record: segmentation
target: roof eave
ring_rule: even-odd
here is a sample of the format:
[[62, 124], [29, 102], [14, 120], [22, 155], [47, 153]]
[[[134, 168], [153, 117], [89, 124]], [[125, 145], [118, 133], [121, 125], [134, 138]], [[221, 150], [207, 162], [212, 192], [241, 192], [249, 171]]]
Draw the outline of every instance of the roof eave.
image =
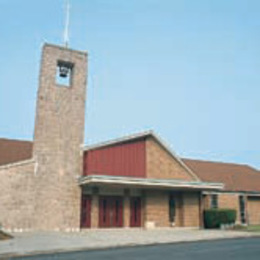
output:
[[125, 177], [101, 175], [92, 175], [79, 178], [79, 185], [81, 186], [94, 184], [92, 185], [115, 185], [130, 186], [146, 188], [165, 188], [180, 189], [201, 190], [222, 190], [224, 187], [222, 183], [216, 183], [196, 182], [198, 181], [191, 182], [175, 180], [163, 179], [136, 178], [130, 177]]
[[96, 149], [105, 147], [118, 144], [125, 142], [130, 141], [141, 138], [144, 138], [151, 135], [151, 136], [155, 134], [154, 133], [152, 130], [147, 130], [149, 131], [146, 131], [130, 135], [113, 139], [108, 141], [106, 141], [91, 145], [83, 145], [82, 148], [85, 151], [94, 150]]

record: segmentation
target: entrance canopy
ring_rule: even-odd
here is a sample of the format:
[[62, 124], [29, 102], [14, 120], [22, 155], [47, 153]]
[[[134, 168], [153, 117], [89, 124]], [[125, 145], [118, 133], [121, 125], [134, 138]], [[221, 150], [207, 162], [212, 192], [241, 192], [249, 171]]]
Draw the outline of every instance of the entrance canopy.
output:
[[120, 186], [140, 188], [157, 189], [166, 189], [173, 188], [171, 189], [192, 190], [202, 190], [206, 191], [217, 190], [222, 190], [225, 186], [221, 183], [214, 183], [208, 182], [192, 181], [194, 182], [187, 181], [183, 181], [171, 179], [159, 179], [143, 178], [123, 177], [119, 176], [97, 175], [92, 175], [88, 176], [83, 176], [79, 178], [79, 186], [96, 186], [103, 185]]

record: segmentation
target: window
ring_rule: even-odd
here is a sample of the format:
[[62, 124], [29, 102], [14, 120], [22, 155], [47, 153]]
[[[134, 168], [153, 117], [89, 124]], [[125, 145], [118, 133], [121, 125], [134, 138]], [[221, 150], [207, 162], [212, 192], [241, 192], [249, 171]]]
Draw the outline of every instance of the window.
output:
[[115, 209], [116, 207], [116, 223], [118, 223], [119, 219], [119, 202], [120, 201], [116, 200]]
[[240, 216], [240, 220], [242, 224], [246, 224], [247, 220], [246, 222], [246, 217], [245, 202], [245, 196], [239, 196], [239, 200]]
[[218, 207], [218, 195], [214, 194], [212, 195], [211, 196], [210, 208], [215, 209], [219, 208]]
[[173, 195], [170, 195], [169, 198], [169, 221], [172, 223], [176, 222], [175, 221], [176, 207], [175, 203], [175, 199]]
[[60, 86], [69, 87], [71, 86], [72, 82], [72, 76], [73, 64], [69, 62], [62, 61], [58, 61], [57, 63], [56, 76], [56, 84]]

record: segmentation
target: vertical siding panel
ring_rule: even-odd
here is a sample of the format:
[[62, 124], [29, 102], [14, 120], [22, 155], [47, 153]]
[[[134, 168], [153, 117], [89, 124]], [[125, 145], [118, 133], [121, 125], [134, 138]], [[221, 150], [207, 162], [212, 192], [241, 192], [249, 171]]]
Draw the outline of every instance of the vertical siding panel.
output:
[[142, 177], [146, 177], [145, 168], [145, 142], [143, 138], [142, 140], [134, 141], [130, 142], [102, 148], [94, 150], [86, 151], [84, 157], [84, 175], [104, 175], [123, 176]]

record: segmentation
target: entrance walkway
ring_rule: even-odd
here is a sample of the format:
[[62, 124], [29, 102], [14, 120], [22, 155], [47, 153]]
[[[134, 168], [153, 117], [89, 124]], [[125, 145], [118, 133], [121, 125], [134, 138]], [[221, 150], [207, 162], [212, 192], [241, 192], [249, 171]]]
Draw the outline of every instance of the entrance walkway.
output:
[[147, 245], [154, 244], [171, 243], [192, 241], [209, 240], [257, 236], [257, 234], [244, 232], [234, 231], [206, 230], [169, 229], [156, 229], [152, 230], [132, 229], [112, 229], [107, 230], [94, 230], [84, 231], [77, 233], [51, 232], [37, 232], [19, 233], [13, 234], [16, 238], [6, 241], [0, 241], [0, 258], [5, 255], [7, 256], [24, 255], [38, 253], [59, 252], [79, 250], [108, 248], [126, 246]]

